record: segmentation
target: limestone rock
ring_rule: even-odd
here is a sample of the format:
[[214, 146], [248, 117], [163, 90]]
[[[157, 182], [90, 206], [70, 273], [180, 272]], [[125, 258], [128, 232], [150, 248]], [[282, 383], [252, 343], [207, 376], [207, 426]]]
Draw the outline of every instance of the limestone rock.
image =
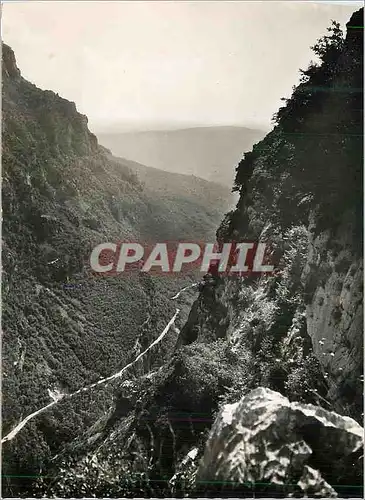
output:
[[291, 402], [279, 393], [260, 386], [237, 403], [224, 406], [213, 425], [197, 475], [197, 481], [216, 481], [240, 483], [254, 483], [263, 482], [280, 485], [296, 482], [301, 491], [328, 496], [336, 496], [336, 492], [326, 481], [325, 477], [332, 464], [340, 461], [345, 457], [360, 450], [363, 443], [363, 428], [355, 421], [348, 417], [344, 417], [314, 405]]

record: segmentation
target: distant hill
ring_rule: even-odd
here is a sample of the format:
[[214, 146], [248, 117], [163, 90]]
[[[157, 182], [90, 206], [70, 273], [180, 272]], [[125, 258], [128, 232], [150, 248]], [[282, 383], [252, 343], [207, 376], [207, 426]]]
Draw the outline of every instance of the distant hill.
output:
[[213, 220], [216, 216], [219, 220], [222, 213], [234, 208], [236, 197], [231, 193], [229, 188], [218, 183], [203, 179], [194, 175], [188, 175], [169, 172], [152, 167], [148, 167], [137, 162], [122, 158], [110, 157], [122, 165], [122, 169], [128, 168], [137, 175], [138, 179], [142, 183], [145, 196], [150, 195], [165, 203], [171, 203], [180, 208], [184, 202], [190, 205], [189, 212], [191, 212], [191, 204], [199, 206], [199, 212], [206, 212]]
[[130, 159], [149, 166], [176, 173], [192, 175], [232, 187], [235, 174], [235, 167], [243, 157], [243, 153], [252, 149], [252, 146], [264, 137], [266, 132], [244, 127], [222, 126], [220, 127], [203, 127], [174, 130], [119, 133], [118, 132], [97, 134], [100, 143], [111, 150], [114, 155]]

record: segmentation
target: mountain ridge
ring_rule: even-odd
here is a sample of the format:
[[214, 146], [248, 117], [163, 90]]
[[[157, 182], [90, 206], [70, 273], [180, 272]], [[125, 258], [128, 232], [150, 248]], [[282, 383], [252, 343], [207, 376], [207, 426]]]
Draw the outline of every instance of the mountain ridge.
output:
[[101, 143], [113, 152], [115, 156], [123, 157], [148, 166], [175, 173], [183, 173], [192, 174], [198, 177], [227, 186], [231, 188], [233, 184], [234, 172], [234, 165], [238, 163], [244, 151], [252, 148], [253, 144], [263, 137], [265, 132], [245, 127], [231, 126], [213, 126], [211, 127], [194, 127], [175, 130], [149, 131], [122, 133], [99, 133], [98, 136]]
[[[95, 276], [89, 265], [91, 249], [99, 243], [127, 240], [150, 241], [212, 239], [218, 222], [229, 204], [227, 188], [215, 186], [217, 202], [213, 208], [207, 201], [211, 188], [208, 182], [202, 180], [200, 196], [195, 195], [188, 182], [184, 190], [172, 179], [168, 187], [168, 196], [162, 197], [141, 182], [135, 172], [108, 153], [89, 130], [87, 117], [77, 112], [76, 105], [50, 91], [41, 90], [21, 76], [12, 48], [3, 43], [2, 116], [2, 201], [3, 214], [2, 237], [2, 341], [2, 423], [4, 436], [23, 418], [49, 403], [55, 388], [69, 394], [119, 370], [134, 356], [136, 349], [144, 349], [165, 326], [175, 310], [175, 306], [170, 299], [179, 289], [198, 280], [197, 276], [155, 277], [138, 274], [113, 277]], [[3, 445], [3, 473], [15, 477], [2, 484], [6, 496], [27, 491], [32, 480], [29, 475], [38, 473], [43, 464], [63, 446], [100, 417], [113, 402], [112, 387], [79, 395], [75, 406], [65, 398], [49, 411], [32, 420], [11, 442]], [[131, 376], [143, 373], [158, 362], [175, 343], [180, 323], [185, 321], [194, 294], [191, 289], [184, 296], [176, 328], [170, 334], [161, 348], [141, 361], [132, 371]]]

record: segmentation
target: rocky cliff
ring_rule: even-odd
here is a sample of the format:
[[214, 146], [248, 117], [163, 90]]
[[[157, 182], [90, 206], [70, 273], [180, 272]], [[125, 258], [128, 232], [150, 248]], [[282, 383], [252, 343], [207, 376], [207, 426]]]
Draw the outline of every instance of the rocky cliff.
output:
[[[242, 348], [251, 359], [260, 358], [260, 377], [279, 391], [290, 385], [295, 373], [305, 370], [306, 362], [311, 356], [318, 360], [322, 375], [321, 394], [337, 411], [362, 419], [362, 349], [363, 343], [362, 320], [362, 213], [363, 107], [362, 10], [353, 15], [347, 26], [347, 35], [344, 41], [335, 30], [313, 47], [322, 58], [322, 64], [302, 72], [302, 81], [276, 118], [277, 124], [273, 131], [247, 154], [237, 168], [236, 188], [241, 194], [236, 210], [227, 215], [217, 233], [219, 242], [254, 240], [268, 241], [273, 248], [272, 257], [277, 267], [277, 275], [256, 280], [230, 278], [217, 281], [216, 286], [203, 292], [193, 307], [190, 319], [181, 334], [180, 342], [187, 344], [193, 341], [210, 341], [224, 337], [237, 349]], [[265, 373], [268, 357], [269, 373]]]
[[305, 493], [331, 497], [338, 493], [361, 497], [361, 465], [362, 429], [356, 421], [362, 422], [362, 189], [362, 30], [362, 11], [358, 11], [349, 21], [345, 40], [335, 23], [313, 49], [321, 61], [302, 72], [301, 81], [284, 107], [278, 111], [275, 129], [243, 157], [237, 169], [235, 188], [241, 195], [236, 208], [226, 216], [217, 232], [218, 242], [254, 240], [269, 241], [276, 268], [274, 275], [258, 278], [218, 277], [203, 287], [179, 336], [173, 357], [157, 371], [131, 385], [122, 384], [114, 408], [56, 460], [57, 484], [53, 482], [45, 491], [68, 496], [80, 491], [86, 496], [93, 494], [114, 496], [147, 493], [155, 495], [208, 494], [223, 495]]
[[[363, 428], [352, 419], [329, 412], [318, 406], [289, 401], [280, 394], [265, 388], [257, 388], [237, 403], [224, 406], [214, 424], [195, 478], [195, 482], [213, 481], [241, 486], [246, 485], [246, 493], [250, 492], [250, 485], [261, 485], [261, 493], [265, 494], [265, 486], [277, 485], [279, 492], [286, 488], [286, 494], [293, 493], [331, 498], [337, 496], [336, 490], [328, 483], [350, 485], [361, 480], [362, 468], [360, 457], [363, 444]], [[326, 479], [322, 478], [321, 470]]]
[[167, 361], [148, 375], [119, 384], [114, 405], [84, 433], [62, 450], [48, 466], [47, 473], [55, 479], [38, 481], [39, 492], [60, 496], [199, 495], [216, 496], [310, 494], [329, 496], [340, 494], [362, 497], [362, 367], [362, 237], [363, 93], [363, 13], [361, 9], [349, 20], [345, 39], [335, 23], [313, 48], [320, 62], [303, 71], [300, 83], [276, 116], [275, 129], [249, 151], [237, 167], [235, 188], [241, 196], [236, 209], [227, 214], [217, 232], [218, 242], [252, 240], [269, 241], [276, 270], [273, 275], [258, 277], [219, 277], [203, 287]]

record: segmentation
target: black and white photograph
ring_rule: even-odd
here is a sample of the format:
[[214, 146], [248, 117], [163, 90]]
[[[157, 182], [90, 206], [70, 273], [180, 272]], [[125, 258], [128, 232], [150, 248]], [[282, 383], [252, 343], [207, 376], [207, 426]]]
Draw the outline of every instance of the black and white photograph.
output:
[[1, 498], [363, 498], [364, 468], [363, 179], [364, 153], [363, 79], [364, 27], [363, 1], [274, 1], [186, 0], [74, 1], [1, 1], [1, 335]]

